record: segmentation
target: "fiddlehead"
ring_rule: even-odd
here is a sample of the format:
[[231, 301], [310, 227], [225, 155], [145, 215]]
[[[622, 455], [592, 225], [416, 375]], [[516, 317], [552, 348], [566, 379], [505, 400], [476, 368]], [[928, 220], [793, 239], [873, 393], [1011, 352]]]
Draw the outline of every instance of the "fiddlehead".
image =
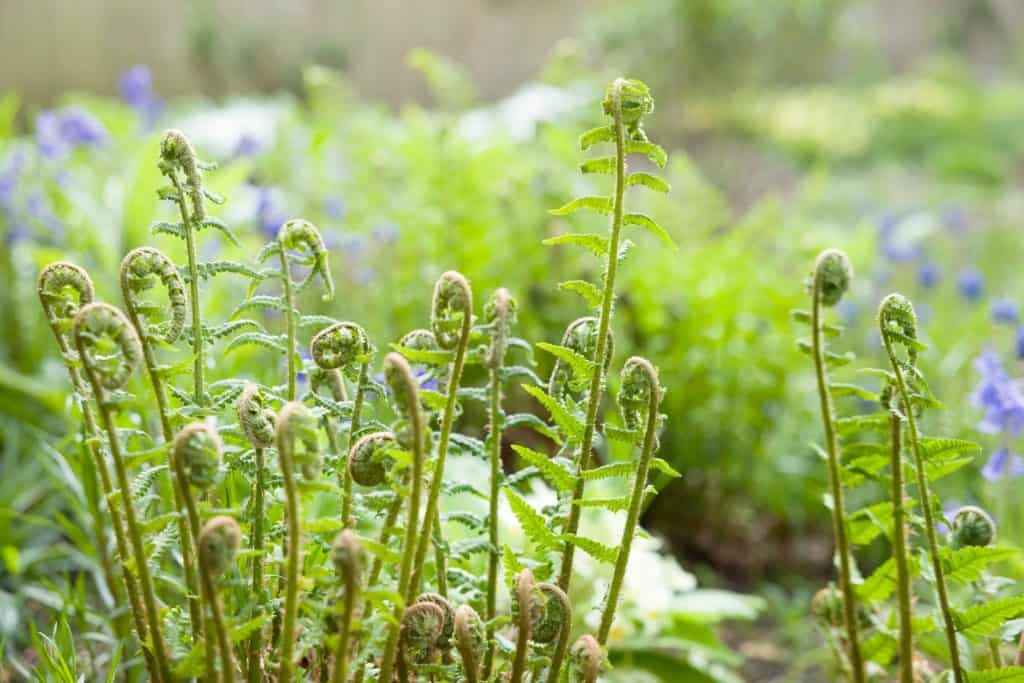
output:
[[316, 420], [302, 404], [291, 401], [282, 407], [276, 422], [275, 435], [286, 501], [287, 535], [287, 551], [284, 612], [280, 637], [280, 680], [291, 681], [294, 669], [293, 655], [299, 595], [299, 574], [301, 562], [301, 528], [299, 494], [295, 478], [295, 469], [299, 468], [307, 479], [314, 479], [319, 468], [320, 446]]
[[593, 636], [586, 634], [578, 639], [572, 646], [570, 654], [572, 669], [578, 680], [584, 683], [595, 683], [602, 669], [604, 658], [602, 648]]
[[142, 352], [139, 340], [130, 324], [122, 312], [110, 305], [101, 303], [90, 303], [80, 308], [72, 322], [72, 338], [96, 400], [107, 437], [120, 491], [120, 496], [132, 549], [132, 564], [137, 575], [142, 595], [147, 626], [146, 633], [140, 632], [140, 638], [151, 647], [158, 677], [166, 682], [170, 680], [170, 670], [161, 628], [155, 591], [146, 557], [142, 533], [134, 503], [120, 439], [113, 416], [113, 407], [106, 393], [123, 388], [141, 361]]
[[83, 268], [68, 262], [55, 262], [47, 266], [40, 272], [37, 282], [37, 291], [48, 323], [52, 329], [63, 354], [70, 352], [70, 342], [67, 335], [71, 332], [71, 323], [80, 308], [94, 301], [94, 289], [92, 281], [88, 274]]
[[[339, 372], [348, 373], [349, 377], [356, 383], [355, 394], [349, 428], [349, 461], [353, 456], [352, 450], [355, 444], [355, 437], [361, 427], [361, 417], [369, 375], [369, 365], [373, 349], [365, 330], [356, 323], [342, 322], [325, 329], [313, 337], [311, 344], [311, 355], [318, 366], [326, 371], [335, 373]], [[342, 467], [342, 520], [345, 527], [351, 523], [352, 498], [351, 479], [348, 467]]]
[[[441, 276], [435, 286], [431, 314], [431, 327], [440, 348], [448, 350], [455, 349], [455, 357], [447, 386], [447, 396], [442, 418], [435, 463], [423, 521], [423, 529], [416, 552], [411, 588], [412, 593], [418, 592], [422, 581], [425, 561], [428, 548], [433, 541], [432, 526], [438, 516], [438, 508], [448, 450], [458, 402], [457, 395], [466, 358], [472, 324], [473, 297], [468, 281], [459, 273], [448, 271]], [[439, 590], [444, 593], [444, 568], [438, 565], [437, 569]], [[440, 528], [437, 534], [440, 538]]]
[[[220, 654], [222, 680], [226, 683], [233, 683], [235, 679], [235, 669], [231, 641], [223, 613], [223, 609], [216, 585], [216, 578], [224, 573], [233, 565], [241, 543], [241, 531], [236, 521], [229, 516], [216, 516], [208, 521], [203, 527], [198, 536], [198, 553], [205, 591]], [[212, 648], [212, 644], [207, 640], [207, 647]]]
[[[186, 316], [186, 296], [184, 283], [174, 264], [159, 250], [149, 247], [140, 247], [128, 253], [122, 261], [120, 271], [121, 288], [129, 316], [141, 324], [136, 326], [141, 338], [153, 334], [163, 343], [171, 344], [176, 341], [184, 328]], [[153, 324], [150, 316], [163, 311], [164, 306], [144, 299], [145, 293], [155, 287], [158, 280], [166, 290], [171, 314], [169, 319]], [[148, 324], [139, 330], [143, 321]]]
[[395, 436], [388, 432], [375, 432], [362, 436], [351, 448], [347, 465], [351, 479], [361, 486], [375, 487], [380, 485], [386, 481], [388, 469], [393, 461], [389, 454], [398, 447]]
[[651, 461], [658, 446], [657, 438], [658, 412], [663, 392], [655, 367], [645, 359], [634, 356], [627, 360], [622, 371], [622, 382], [618, 400], [624, 422], [629, 429], [639, 429], [640, 425], [644, 424], [644, 435], [629, 502], [626, 521], [616, 558], [615, 567], [597, 637], [599, 644], [605, 645], [612, 626], [628, 564], [631, 548], [647, 487], [647, 479]]
[[[590, 315], [574, 320], [566, 329], [560, 345], [586, 358], [594, 357], [600, 321]], [[572, 365], [557, 357], [549, 377], [548, 394], [562, 401], [570, 389], [577, 392], [585, 388], [586, 383], [580, 384], [574, 374]], [[608, 372], [614, 352], [614, 334], [609, 330], [602, 371]]]
[[[411, 491], [408, 501], [408, 513], [399, 571], [398, 596], [409, 601], [413, 557], [417, 538], [422, 479], [424, 466], [424, 421], [416, 384], [411, 368], [405, 358], [396, 353], [389, 353], [384, 360], [385, 379], [398, 405], [398, 411], [409, 423], [412, 456]], [[403, 611], [400, 603], [394, 606], [394, 616], [382, 656], [380, 680], [389, 682], [394, 666], [395, 652], [399, 637], [399, 627]]]
[[[238, 419], [243, 434], [254, 450], [255, 464], [255, 478], [251, 500], [252, 523], [250, 545], [255, 554], [251, 561], [251, 586], [253, 594], [258, 600], [263, 594], [264, 560], [263, 556], [264, 536], [265, 474], [264, 451], [274, 444], [276, 415], [266, 404], [265, 399], [258, 385], [250, 383], [244, 387], [237, 404]], [[258, 680], [261, 667], [262, 629], [256, 629], [248, 643], [248, 680], [253, 681]]]
[[[915, 414], [922, 403], [923, 378], [915, 365], [917, 353], [923, 347], [917, 340], [917, 320], [912, 304], [902, 295], [894, 293], [885, 297], [880, 305], [878, 314], [879, 328], [884, 348], [889, 360], [896, 389], [903, 407], [914, 464], [935, 586], [949, 649], [951, 666], [956, 683], [964, 683], [965, 675], [961, 665], [954, 619], [947, 592], [944, 570], [936, 533], [933, 504]], [[896, 346], [904, 347], [907, 359], [897, 357]]]
[[439, 606], [444, 614], [444, 621], [441, 633], [437, 640], [437, 647], [442, 651], [448, 651], [451, 647], [454, 634], [454, 609], [449, 601], [443, 596], [437, 593], [432, 593], [428, 592], [420, 595], [416, 598], [416, 603], [429, 602]]
[[490, 478], [488, 524], [489, 549], [487, 591], [485, 602], [485, 613], [487, 620], [487, 650], [484, 662], [484, 678], [489, 677], [493, 663], [494, 651], [493, 641], [494, 635], [493, 621], [496, 616], [496, 597], [500, 559], [499, 552], [500, 545], [498, 512], [501, 477], [501, 456], [502, 436], [501, 427], [504, 417], [501, 404], [501, 369], [504, 365], [512, 325], [515, 321], [516, 304], [507, 289], [501, 288], [496, 290], [485, 307], [485, 318], [490, 327], [490, 339], [484, 355], [484, 365], [488, 370], [488, 389], [489, 411], [488, 442]]
[[997, 536], [997, 530], [996, 523], [987, 512], [977, 506], [963, 506], [954, 515], [951, 527], [949, 541], [951, 549], [956, 550], [967, 547], [982, 547], [994, 544]]
[[835, 430], [835, 418], [826, 365], [833, 357], [826, 351], [822, 315], [822, 308], [835, 306], [849, 287], [853, 276], [853, 270], [846, 255], [839, 250], [827, 249], [818, 256], [811, 279], [812, 310], [811, 315], [812, 336], [810, 350], [814, 361], [829, 475], [833, 529], [839, 558], [840, 588], [843, 594], [844, 618], [849, 659], [854, 683], [864, 683], [866, 678], [860, 644], [859, 628], [856, 616], [857, 605], [853, 582], [853, 570], [842, 484], [840, 446]]
[[335, 651], [333, 677], [333, 683], [346, 683], [349, 645], [355, 603], [358, 599], [362, 570], [361, 548], [355, 533], [350, 529], [343, 529], [334, 539], [331, 556], [342, 590], [340, 617], [339, 640]]
[[399, 680], [410, 681], [410, 669], [412, 664], [428, 664], [437, 658], [439, 640], [442, 636], [446, 620], [444, 610], [436, 603], [425, 601], [412, 604], [403, 613], [401, 624], [399, 642]]
[[517, 634], [514, 658], [509, 679], [509, 683], [522, 683], [526, 670], [529, 647], [533, 624], [541, 621], [543, 614], [543, 606], [535, 598], [535, 584], [532, 574], [529, 569], [523, 569], [518, 576], [512, 605], [513, 617], [517, 630]]
[[486, 636], [484, 626], [478, 614], [469, 605], [462, 605], [455, 612], [454, 627], [456, 647], [461, 657], [466, 683], [480, 683], [480, 660], [486, 646]]

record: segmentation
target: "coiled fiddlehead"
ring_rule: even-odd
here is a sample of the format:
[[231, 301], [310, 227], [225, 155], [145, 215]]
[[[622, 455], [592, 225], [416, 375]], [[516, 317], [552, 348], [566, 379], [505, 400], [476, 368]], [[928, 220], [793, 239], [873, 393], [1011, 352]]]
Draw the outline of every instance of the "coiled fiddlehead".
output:
[[626, 522], [616, 558], [615, 567], [599, 629], [597, 639], [602, 646], [606, 643], [612, 625], [628, 563], [633, 540], [647, 486], [648, 471], [657, 446], [658, 411], [663, 391], [655, 367], [645, 359], [633, 356], [627, 360], [622, 371], [622, 384], [619, 396], [619, 403], [626, 426], [631, 429], [639, 428], [642, 415], [644, 427], [644, 436], [629, 503]]
[[427, 601], [415, 603], [406, 608], [402, 618], [399, 641], [398, 672], [400, 681], [410, 681], [411, 665], [429, 663], [436, 659], [438, 652], [438, 643], [442, 635], [446, 620], [444, 610], [436, 603]]
[[378, 486], [385, 482], [388, 469], [392, 461], [388, 453], [398, 447], [394, 435], [388, 432], [374, 432], [363, 436], [351, 448], [347, 466], [349, 470], [351, 479], [361, 486], [373, 487]]
[[[358, 368], [353, 379], [356, 383], [355, 394], [349, 428], [349, 462], [353, 456], [352, 450], [355, 444], [355, 436], [361, 428], [361, 418], [369, 376], [369, 367], [373, 348], [364, 329], [356, 323], [348, 322], [341, 322], [325, 329], [313, 337], [311, 344], [311, 355], [318, 366], [326, 371], [351, 373], [354, 369]], [[351, 525], [352, 496], [351, 481], [348, 467], [342, 467], [342, 521], [345, 526]]]
[[[438, 442], [437, 455], [426, 506], [422, 532], [417, 549], [410, 590], [414, 593], [418, 592], [422, 583], [424, 566], [428, 548], [432, 542], [432, 527], [439, 513], [438, 508], [446, 461], [457, 405], [457, 395], [466, 358], [472, 324], [473, 297], [469, 283], [460, 273], [449, 271], [441, 275], [435, 286], [431, 314], [431, 327], [440, 348], [456, 351], [447, 387], [447, 393]], [[436, 568], [439, 592], [444, 593], [445, 579], [443, 565]], [[440, 527], [436, 533], [440, 542]]]
[[486, 636], [483, 623], [479, 615], [469, 605], [462, 605], [455, 612], [454, 627], [456, 648], [459, 652], [463, 666], [463, 672], [467, 683], [480, 683], [480, 660], [486, 646]]
[[347, 675], [348, 653], [354, 607], [358, 598], [362, 569], [361, 548], [355, 533], [350, 529], [344, 529], [335, 537], [332, 547], [332, 560], [337, 575], [342, 586], [342, 601], [340, 616], [339, 640], [335, 652], [333, 676], [333, 683], [345, 683]]
[[[584, 357], [589, 358], [595, 357], [597, 337], [599, 329], [599, 320], [591, 316], [585, 316], [574, 321], [566, 328], [560, 345], [569, 349]], [[578, 390], [584, 387], [574, 386], [573, 370], [569, 364], [559, 358], [555, 362], [549, 378], [549, 394], [559, 399], [563, 399], [569, 389]], [[614, 352], [614, 335], [609, 330], [602, 369], [603, 373], [608, 371]]]
[[[198, 536], [198, 552], [206, 599], [216, 637], [221, 660], [221, 680], [225, 683], [235, 683], [235, 669], [231, 642], [224, 616], [221, 601], [217, 591], [216, 578], [228, 570], [235, 561], [241, 542], [241, 531], [236, 521], [229, 516], [216, 516], [208, 521], [203, 527]], [[207, 640], [206, 647], [212, 650], [212, 644]]]
[[[251, 567], [251, 585], [254, 598], [259, 599], [263, 593], [264, 560], [263, 555], [264, 535], [265, 474], [264, 450], [274, 444], [276, 416], [266, 404], [265, 399], [258, 385], [250, 383], [244, 387], [237, 404], [238, 418], [243, 434], [254, 450], [255, 478], [251, 500], [252, 510], [252, 522], [250, 546], [254, 552]], [[250, 639], [248, 646], [248, 680], [253, 681], [258, 680], [261, 667], [262, 629], [256, 629]]]
[[811, 351], [814, 362], [824, 436], [824, 448], [827, 458], [832, 506], [833, 529], [839, 558], [840, 588], [844, 597], [844, 619], [849, 660], [854, 683], [864, 683], [866, 679], [856, 616], [857, 604], [854, 590], [851, 551], [848, 535], [841, 471], [840, 447], [835, 430], [835, 417], [827, 373], [828, 352], [825, 347], [822, 308], [836, 305], [850, 286], [853, 270], [844, 252], [829, 248], [818, 256], [811, 279], [811, 293], [812, 303], [811, 322], [812, 330]]
[[982, 547], [991, 545], [995, 543], [997, 534], [996, 524], [992, 517], [984, 510], [975, 506], [964, 506], [957, 510], [953, 518], [950, 534], [950, 545], [954, 551], [966, 547]]
[[320, 443], [315, 419], [301, 403], [291, 402], [283, 406], [278, 416], [275, 433], [286, 503], [287, 532], [287, 551], [284, 614], [280, 636], [280, 681], [291, 681], [294, 669], [293, 658], [296, 620], [298, 608], [299, 574], [301, 563], [301, 528], [299, 495], [295, 479], [295, 468], [299, 468], [307, 479], [313, 479], [318, 471], [320, 452]]
[[70, 352], [68, 336], [73, 318], [81, 307], [93, 302], [94, 296], [94, 288], [91, 278], [83, 268], [68, 262], [55, 262], [45, 267], [38, 276], [37, 289], [41, 304], [49, 324], [57, 338], [62, 353]]
[[488, 442], [490, 478], [488, 526], [489, 547], [487, 592], [485, 602], [485, 613], [487, 621], [487, 650], [484, 661], [484, 678], [489, 677], [494, 657], [494, 620], [496, 616], [496, 600], [500, 552], [498, 509], [501, 478], [501, 456], [502, 436], [501, 427], [503, 419], [501, 400], [501, 370], [504, 365], [511, 330], [516, 314], [516, 303], [507, 289], [501, 288], [496, 290], [485, 307], [486, 322], [491, 326], [489, 343], [485, 351], [484, 365], [488, 370], [488, 388], [489, 410]]
[[437, 593], [424, 593], [416, 598], [416, 603], [425, 602], [429, 602], [438, 605], [442, 610], [444, 614], [444, 621], [441, 633], [437, 640], [437, 648], [445, 652], [451, 648], [454, 631], [454, 610], [450, 602], [443, 596]]
[[[389, 353], [384, 359], [384, 370], [386, 382], [396, 400], [400, 401], [399, 412], [409, 422], [412, 456], [411, 493], [408, 500], [408, 513], [399, 572], [398, 594], [407, 601], [410, 589], [413, 557], [417, 539], [422, 479], [424, 466], [424, 421], [416, 384], [412, 371], [404, 357], [396, 353]], [[380, 681], [390, 681], [399, 637], [399, 627], [403, 611], [400, 603], [394, 606], [394, 616], [381, 660]]]
[[572, 669], [581, 683], [595, 683], [603, 665], [604, 659], [602, 648], [595, 638], [588, 634], [584, 634], [573, 645], [570, 653]]
[[[135, 324], [136, 319], [141, 324], [134, 325], [142, 338], [153, 334], [162, 342], [172, 344], [177, 340], [184, 327], [186, 316], [186, 296], [184, 283], [174, 264], [159, 250], [149, 247], [140, 247], [128, 253], [122, 261], [120, 269], [121, 287], [127, 311]], [[143, 327], [141, 323], [155, 313], [164, 311], [162, 305], [144, 300], [143, 295], [155, 286], [158, 279], [166, 290], [171, 314], [170, 319]]]
[[151, 647], [157, 674], [162, 681], [170, 681], [170, 670], [162, 633], [156, 596], [149, 569], [141, 530], [132, 495], [122, 448], [113, 415], [113, 406], [105, 392], [123, 388], [141, 361], [142, 352], [138, 338], [122, 312], [110, 305], [101, 303], [90, 303], [79, 309], [72, 322], [72, 337], [93, 392], [107, 436], [111, 455], [118, 481], [121, 502], [132, 547], [132, 565], [137, 574], [143, 600], [148, 633], [140, 633], [140, 639]]
[[[946, 587], [945, 576], [935, 528], [934, 512], [915, 413], [921, 398], [913, 389], [921, 382], [920, 374], [914, 364], [921, 345], [917, 340], [917, 320], [912, 304], [900, 294], [894, 293], [885, 297], [880, 305], [878, 316], [880, 333], [884, 349], [889, 360], [896, 389], [903, 407], [914, 464], [935, 586], [949, 649], [951, 666], [956, 683], [964, 683], [965, 675], [961, 665], [955, 625]], [[907, 360], [899, 358], [895, 350], [897, 345], [902, 346], [907, 352]]]

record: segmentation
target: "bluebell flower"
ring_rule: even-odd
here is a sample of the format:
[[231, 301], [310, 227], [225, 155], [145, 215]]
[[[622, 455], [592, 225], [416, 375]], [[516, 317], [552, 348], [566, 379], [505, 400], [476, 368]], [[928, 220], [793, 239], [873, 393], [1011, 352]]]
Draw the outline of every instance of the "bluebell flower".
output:
[[14, 210], [21, 179], [26, 164], [27, 158], [23, 150], [17, 149], [9, 154], [5, 160], [0, 175], [0, 209], [10, 212]]
[[894, 263], [900, 263], [914, 260], [920, 256], [921, 250], [920, 244], [909, 240], [905, 234], [901, 235], [899, 229], [904, 217], [894, 214], [884, 214], [878, 224], [880, 250], [885, 258]]
[[63, 231], [64, 224], [57, 215], [45, 195], [38, 191], [34, 191], [27, 196], [25, 207], [29, 216], [53, 233]]
[[300, 347], [299, 354], [301, 360], [296, 373], [296, 396], [302, 396], [309, 390], [309, 381], [308, 374], [305, 369], [308, 364], [312, 359], [310, 352], [306, 349]]
[[971, 399], [973, 404], [985, 411], [982, 420], [978, 426], [979, 431], [990, 434], [1005, 434], [1012, 437], [1019, 436], [1024, 430], [1024, 397], [1017, 383], [1009, 377], [997, 353], [991, 349], [986, 349], [975, 362], [975, 368], [982, 377]]
[[1017, 478], [1024, 474], [1024, 458], [1010, 451], [1005, 447], [1001, 447], [991, 454], [982, 470], [982, 475], [987, 481], [994, 482], [1006, 477]]
[[943, 503], [943, 509], [941, 518], [935, 521], [935, 530], [941, 534], [945, 534], [949, 533], [953, 520], [957, 511], [962, 507], [958, 501], [954, 499], [949, 499]]
[[931, 263], [926, 263], [921, 265], [918, 271], [917, 278], [918, 282], [923, 289], [932, 289], [937, 285], [940, 278], [941, 272], [937, 264]]
[[232, 158], [249, 158], [257, 155], [262, 152], [265, 146], [263, 142], [258, 137], [248, 133], [243, 133], [238, 139], [232, 154]]
[[1024, 325], [1018, 325], [1015, 335], [1015, 346], [1016, 356], [1018, 360], [1024, 360]]
[[329, 196], [323, 200], [323, 211], [328, 217], [334, 220], [340, 220], [344, 217], [346, 210], [345, 204], [341, 197], [337, 196]]
[[967, 212], [960, 206], [951, 205], [944, 208], [941, 215], [941, 221], [944, 227], [949, 230], [955, 232], [962, 231], [967, 225]]
[[1010, 298], [1001, 298], [994, 301], [991, 306], [991, 315], [993, 322], [1011, 324], [1017, 324], [1020, 320], [1020, 312], [1018, 304]]
[[9, 223], [8, 228], [4, 236], [4, 243], [9, 246], [28, 240], [31, 235], [30, 231], [25, 224], [17, 220], [14, 220]]
[[129, 68], [119, 78], [119, 91], [122, 99], [141, 116], [146, 127], [155, 120], [163, 110], [163, 102], [153, 89], [152, 71], [149, 66], [140, 64]]
[[978, 300], [981, 296], [983, 292], [983, 279], [981, 274], [976, 268], [969, 268], [960, 272], [957, 282], [958, 289], [961, 295], [967, 300], [972, 302]]
[[268, 187], [260, 187], [258, 191], [256, 210], [256, 222], [260, 230], [267, 239], [275, 239], [281, 225], [287, 220], [287, 216], [277, 203], [274, 191]]
[[388, 221], [383, 221], [376, 224], [372, 232], [373, 239], [379, 243], [384, 244], [389, 244], [394, 242], [399, 236], [399, 231], [398, 227], [394, 222]]
[[101, 122], [84, 109], [73, 107], [61, 111], [45, 110], [36, 117], [36, 142], [42, 155], [51, 160], [61, 160], [67, 157], [73, 149], [79, 146], [99, 147], [105, 144], [110, 137]]

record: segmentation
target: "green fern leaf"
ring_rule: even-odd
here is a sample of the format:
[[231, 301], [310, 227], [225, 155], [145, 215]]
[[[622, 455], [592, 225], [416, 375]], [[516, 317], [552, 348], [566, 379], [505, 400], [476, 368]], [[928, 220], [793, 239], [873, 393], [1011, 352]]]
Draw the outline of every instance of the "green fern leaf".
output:
[[988, 636], [996, 631], [1009, 619], [1015, 618], [1024, 612], [1024, 597], [1012, 597], [979, 604], [961, 611], [954, 610], [953, 619], [956, 630], [969, 635], [978, 636]]
[[571, 491], [575, 487], [576, 479], [568, 469], [557, 460], [553, 459], [546, 454], [534, 450], [518, 444], [513, 444], [512, 449], [528, 464], [537, 468], [545, 479], [547, 480], [559, 491]]
[[580, 419], [571, 414], [563, 405], [549, 395], [541, 387], [523, 384], [522, 388], [548, 410], [555, 423], [564, 434], [572, 441], [579, 441], [583, 434], [583, 424]]
[[511, 508], [519, 523], [525, 535], [539, 548], [553, 550], [558, 547], [558, 538], [551, 530], [546, 519], [535, 510], [514, 491], [510, 488], [504, 488], [505, 493]]
[[585, 174], [614, 174], [616, 170], [616, 159], [613, 157], [603, 157], [588, 160], [581, 163], [579, 166], [580, 171]]
[[587, 131], [581, 135], [579, 141], [581, 150], [585, 151], [595, 144], [602, 142], [611, 142], [615, 140], [615, 132], [613, 126], [601, 126]]
[[663, 193], [668, 193], [670, 190], [670, 186], [666, 181], [659, 177], [645, 172], [632, 172], [627, 177], [627, 184], [630, 186], [643, 186], [656, 192]]
[[664, 167], [667, 162], [667, 154], [663, 148], [656, 144], [648, 141], [635, 141], [631, 140], [627, 144], [626, 150], [627, 154], [642, 154], [646, 156], [659, 167]]
[[623, 215], [623, 225], [632, 225], [644, 228], [654, 234], [665, 244], [674, 250], [677, 248], [670, 235], [652, 219], [644, 214], [634, 213]]
[[613, 203], [611, 197], [601, 196], [586, 196], [577, 198], [556, 209], [549, 210], [550, 214], [558, 216], [570, 215], [580, 210], [591, 210], [607, 216], [611, 213]]
[[562, 235], [545, 239], [542, 243], [547, 246], [551, 246], [565, 244], [572, 244], [583, 247], [587, 249], [597, 256], [602, 258], [607, 256], [609, 248], [608, 240], [604, 237], [600, 235], [589, 233], [567, 233]]
[[602, 297], [600, 289], [592, 283], [581, 280], [570, 280], [558, 284], [558, 288], [562, 291], [569, 291], [578, 294], [583, 297], [589, 307], [594, 308], [600, 305]]
[[1017, 555], [1019, 550], [1008, 548], [967, 546], [951, 552], [947, 551], [946, 555], [943, 559], [946, 578], [951, 581], [965, 585], [980, 578], [983, 572], [989, 564], [1005, 560]]
[[559, 538], [579, 548], [599, 561], [605, 563], [614, 565], [618, 556], [618, 550], [588, 538], [572, 534], [562, 534]]

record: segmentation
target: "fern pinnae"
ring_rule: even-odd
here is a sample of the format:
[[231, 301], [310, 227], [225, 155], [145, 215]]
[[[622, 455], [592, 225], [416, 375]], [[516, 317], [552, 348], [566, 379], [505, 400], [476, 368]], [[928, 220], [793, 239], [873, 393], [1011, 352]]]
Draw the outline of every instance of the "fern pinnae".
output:
[[[350, 452], [355, 443], [355, 438], [361, 427], [361, 419], [369, 377], [369, 368], [372, 358], [373, 348], [364, 329], [356, 323], [348, 322], [341, 322], [326, 328], [313, 337], [310, 346], [313, 360], [322, 369], [335, 372], [347, 372], [356, 368], [355, 388], [349, 427], [348, 446]], [[344, 526], [349, 527], [352, 522], [352, 485], [348, 466], [341, 466], [342, 504], [341, 518]]]
[[[654, 102], [646, 85], [638, 81], [619, 78], [614, 81], [608, 89], [603, 103], [604, 113], [612, 118], [611, 125], [584, 135], [580, 145], [585, 149], [594, 143], [609, 141], [615, 145], [614, 192], [612, 198], [605, 198], [611, 216], [609, 234], [603, 254], [604, 267], [597, 335], [592, 360], [598, 367], [592, 374], [587, 399], [584, 428], [576, 461], [578, 475], [589, 467], [598, 409], [602, 399], [606, 370], [601, 366], [608, 349], [613, 310], [615, 281], [618, 268], [621, 234], [624, 223], [624, 202], [628, 170], [626, 160], [629, 140], [647, 141], [643, 131], [643, 118], [653, 110]], [[558, 583], [563, 590], [567, 590], [571, 579], [575, 546], [569, 542], [564, 545]], [[581, 508], [573, 502], [565, 527], [567, 533], [573, 536], [578, 530]], [[579, 476], [572, 500], [582, 499], [584, 490], [584, 480]], [[555, 213], [576, 208], [571, 204]]]
[[[399, 581], [397, 589], [398, 599], [407, 603], [410, 588], [419, 522], [420, 499], [425, 456], [424, 451], [425, 447], [424, 420], [416, 383], [408, 363], [401, 355], [391, 352], [384, 359], [385, 377], [400, 415], [407, 421], [409, 428], [409, 446], [412, 452], [411, 492], [408, 501], [408, 513], [399, 571]], [[390, 681], [394, 665], [404, 604], [400, 602], [394, 605], [394, 618], [389, 628], [388, 636], [382, 656], [379, 680]]]
[[483, 678], [489, 678], [493, 664], [495, 646], [493, 642], [500, 554], [499, 521], [499, 494], [501, 474], [501, 428], [503, 415], [501, 405], [501, 369], [504, 365], [511, 329], [516, 313], [516, 304], [507, 289], [501, 288], [495, 291], [485, 308], [486, 321], [492, 326], [489, 343], [485, 351], [484, 364], [488, 372], [488, 411], [489, 419], [488, 436], [490, 480], [488, 524], [489, 553], [485, 610], [487, 646], [483, 666]]
[[628, 429], [637, 429], [643, 424], [644, 436], [639, 459], [636, 465], [633, 488], [629, 498], [627, 517], [617, 555], [613, 574], [602, 615], [597, 637], [599, 645], [606, 645], [613, 621], [628, 563], [630, 552], [647, 486], [648, 473], [651, 461], [658, 446], [657, 431], [659, 419], [659, 408], [663, 393], [655, 367], [644, 358], [632, 357], [626, 361], [622, 371], [622, 384], [618, 400], [623, 419]]
[[287, 527], [285, 572], [285, 596], [279, 643], [280, 647], [280, 681], [292, 681], [295, 663], [293, 655], [296, 635], [296, 621], [298, 611], [302, 537], [298, 486], [296, 480], [296, 470], [300, 471], [306, 479], [314, 479], [319, 467], [320, 446], [315, 417], [300, 403], [290, 402], [282, 407], [277, 418], [275, 428], [275, 440], [279, 459], [286, 504], [286, 517]]
[[821, 253], [816, 261], [810, 284], [812, 302], [810, 351], [813, 357], [824, 436], [824, 449], [828, 466], [833, 526], [839, 563], [839, 576], [843, 607], [843, 617], [851, 676], [854, 683], [865, 683], [866, 677], [860, 641], [856, 596], [853, 581], [853, 571], [841, 473], [840, 447], [836, 431], [836, 421], [827, 373], [827, 360], [822, 318], [822, 308], [836, 306], [849, 287], [854, 272], [846, 255], [841, 251], [830, 249]]
[[[893, 293], [887, 296], [880, 304], [878, 315], [880, 335], [895, 381], [895, 387], [904, 410], [911, 450], [913, 456], [929, 554], [934, 575], [934, 581], [949, 652], [951, 665], [955, 683], [965, 683], [966, 679], [962, 665], [956, 635], [957, 630], [949, 600], [935, 526], [934, 514], [929, 482], [925, 467], [915, 412], [920, 403], [920, 394], [912, 393], [906, 374], [909, 368], [916, 374], [916, 358], [921, 345], [917, 340], [917, 320], [912, 304], [902, 295]], [[906, 360], [899, 358], [895, 349], [896, 345], [904, 346], [907, 354]]]
[[[140, 639], [151, 648], [155, 664], [154, 677], [167, 683], [171, 680], [169, 662], [161, 628], [157, 598], [146, 558], [145, 547], [134, 502], [130, 494], [130, 485], [121, 442], [118, 433], [108, 392], [123, 388], [142, 360], [142, 350], [138, 338], [124, 314], [112, 306], [101, 303], [91, 303], [79, 308], [72, 322], [72, 335], [77, 352], [91, 386], [108, 440], [109, 449], [121, 494], [120, 498], [132, 551], [125, 561], [137, 575], [144, 608], [135, 611], [144, 611], [147, 631], [139, 633]], [[99, 358], [99, 344], [108, 339], [118, 350], [119, 356]]]
[[[158, 414], [165, 443], [171, 443], [174, 438], [166, 392], [153, 347], [154, 340], [173, 345], [184, 328], [186, 312], [186, 297], [184, 284], [174, 264], [159, 250], [149, 247], [140, 247], [128, 253], [120, 264], [120, 284], [127, 314], [141, 342], [144, 364], [156, 401]], [[198, 585], [193, 555], [194, 536], [190, 533], [180, 489], [169, 452], [168, 470], [177, 519], [183, 566], [192, 626], [193, 642], [200, 642], [203, 638]], [[170, 319], [153, 324], [144, 313], [148, 303], [144, 298], [146, 292], [156, 286], [158, 280], [166, 291], [171, 313]]]
[[[445, 350], [455, 350], [455, 356], [446, 386], [447, 395], [438, 439], [437, 454], [428, 494], [422, 530], [417, 548], [410, 590], [413, 594], [418, 593], [423, 579], [423, 573], [427, 550], [432, 541], [432, 526], [439, 514], [439, 501], [450, 440], [456, 414], [458, 391], [469, 345], [472, 326], [473, 296], [469, 283], [460, 273], [449, 271], [441, 275], [435, 286], [431, 312], [431, 326], [438, 345]], [[444, 566], [437, 566], [438, 582], [443, 582]]]
[[[99, 476], [100, 491], [104, 501], [108, 500], [113, 487], [101, 445], [99, 431], [88, 397], [88, 392], [78, 364], [74, 360], [69, 334], [72, 320], [79, 308], [92, 302], [94, 298], [94, 287], [88, 273], [77, 265], [66, 262], [54, 262], [42, 269], [37, 280], [37, 291], [41, 305], [70, 379], [75, 402], [82, 416], [84, 437], [93, 462], [93, 467]], [[92, 511], [94, 524], [93, 530], [107, 587], [116, 604], [121, 602], [122, 591], [114, 571], [101, 511], [98, 506]], [[117, 537], [122, 535], [121, 518], [116, 506], [107, 506]], [[114, 620], [115, 629], [120, 637], [126, 637], [127, 623], [120, 617]], [[116, 538], [120, 555], [124, 556], [125, 551], [123, 538]], [[130, 574], [125, 573], [123, 579], [132, 582]]]

